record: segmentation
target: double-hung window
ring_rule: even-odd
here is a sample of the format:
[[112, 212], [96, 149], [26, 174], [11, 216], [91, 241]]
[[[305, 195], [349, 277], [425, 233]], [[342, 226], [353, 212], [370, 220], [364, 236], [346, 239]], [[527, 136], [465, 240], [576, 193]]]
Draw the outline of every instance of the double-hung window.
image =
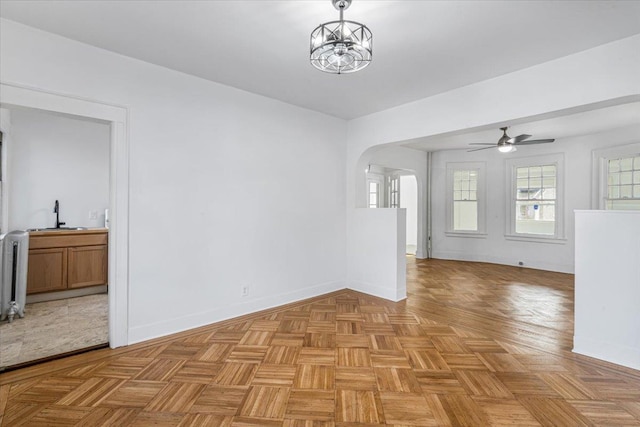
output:
[[640, 210], [640, 153], [639, 155], [608, 159], [607, 164], [607, 186], [606, 209], [627, 210]]
[[508, 204], [508, 214], [507, 237], [530, 239], [555, 239], [560, 240], [564, 239], [563, 188], [563, 175], [564, 159], [562, 154], [550, 155], [507, 160]]
[[465, 236], [476, 237], [485, 235], [485, 164], [481, 162], [461, 162], [459, 163], [447, 163], [447, 179], [446, 183], [447, 189], [447, 234]]
[[640, 143], [595, 150], [593, 154], [594, 165], [593, 172], [594, 179], [600, 182], [593, 182], [593, 208], [611, 210], [640, 210]]

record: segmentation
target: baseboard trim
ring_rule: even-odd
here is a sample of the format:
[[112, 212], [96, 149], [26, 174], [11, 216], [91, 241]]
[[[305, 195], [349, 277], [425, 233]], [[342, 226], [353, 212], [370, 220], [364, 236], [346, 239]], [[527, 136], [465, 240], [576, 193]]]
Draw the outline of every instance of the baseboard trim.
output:
[[312, 286], [298, 290], [244, 301], [237, 303], [219, 306], [205, 312], [193, 313], [181, 317], [131, 328], [128, 333], [129, 339], [129, 345], [181, 332], [268, 309], [329, 293], [347, 288], [343, 281], [333, 281]]
[[473, 254], [450, 251], [434, 251], [431, 258], [446, 260], [466, 261], [473, 262], [483, 262], [504, 265], [528, 268], [540, 270], [550, 271], [570, 274], [574, 274], [574, 266], [572, 265], [532, 261], [521, 266], [518, 264], [519, 260], [480, 254]]
[[604, 341], [578, 337], [574, 336], [574, 347], [572, 351], [575, 353], [634, 369], [640, 371], [640, 348], [636, 348], [617, 344]]
[[348, 289], [360, 292], [373, 296], [386, 299], [391, 301], [396, 302], [400, 301], [406, 298], [406, 287], [398, 289], [394, 289], [370, 284], [362, 282], [354, 281], [350, 281], [348, 284]]

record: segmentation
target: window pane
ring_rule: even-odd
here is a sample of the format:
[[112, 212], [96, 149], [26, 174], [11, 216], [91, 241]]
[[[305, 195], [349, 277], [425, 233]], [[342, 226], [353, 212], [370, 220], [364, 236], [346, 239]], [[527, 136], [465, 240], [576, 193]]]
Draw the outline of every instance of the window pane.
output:
[[[637, 170], [633, 172], [633, 183], [636, 184], [640, 184], [640, 170]], [[640, 168], [640, 165], [639, 166]]]
[[634, 169], [636, 170], [640, 170], [640, 156], [636, 156], [634, 159]]
[[473, 201], [460, 201], [458, 202], [454, 202], [453, 209], [453, 230], [460, 231], [478, 231], [477, 212], [477, 202]]
[[620, 198], [631, 198], [632, 196], [632, 186], [630, 185], [623, 185], [621, 186], [620, 187]]
[[620, 174], [620, 184], [624, 185], [631, 184], [632, 182], [632, 172], [623, 172], [621, 173]]
[[611, 199], [616, 199], [620, 197], [619, 186], [609, 186], [608, 197]]
[[537, 189], [541, 188], [542, 184], [542, 182], [541, 178], [537, 177], [531, 177], [529, 181], [529, 188], [532, 189]]
[[[475, 191], [470, 191], [469, 194], [469, 200], [477, 200], [477, 192]], [[640, 186], [638, 186], [639, 191], [640, 190]]]
[[556, 186], [556, 179], [555, 175], [551, 177], [544, 177], [543, 180], [543, 187], [546, 188], [555, 188]]
[[523, 168], [516, 168], [517, 180], [516, 207], [516, 214], [515, 229], [516, 233], [547, 235], [555, 235], [555, 205], [557, 180], [556, 173], [557, 169], [555, 165], [542, 165]]
[[633, 191], [633, 197], [635, 198], [639, 198], [640, 200], [640, 185], [635, 185]]
[[459, 201], [457, 200], [462, 200], [462, 192], [460, 191], [454, 191], [454, 200]]
[[539, 203], [527, 201], [518, 201], [516, 204], [516, 233], [551, 235], [555, 235], [555, 202], [547, 202]]
[[556, 189], [554, 188], [547, 188], [542, 191], [542, 198], [545, 200], [554, 200], [556, 197]]
[[377, 192], [377, 186], [378, 184], [374, 182], [370, 182], [369, 185], [369, 191], [372, 192]]
[[543, 166], [543, 175], [546, 176], [551, 176], [555, 177], [556, 173], [556, 166], [554, 165], [546, 165], [548, 166]]
[[621, 171], [629, 171], [632, 169], [633, 165], [633, 158], [629, 157], [630, 158], [626, 158], [620, 159], [620, 167]]
[[608, 180], [608, 184], [611, 185], [616, 185], [620, 184], [620, 174], [616, 172], [617, 173], [609, 173]]
[[620, 170], [620, 163], [619, 159], [613, 159], [609, 161], [609, 172], [619, 172]]

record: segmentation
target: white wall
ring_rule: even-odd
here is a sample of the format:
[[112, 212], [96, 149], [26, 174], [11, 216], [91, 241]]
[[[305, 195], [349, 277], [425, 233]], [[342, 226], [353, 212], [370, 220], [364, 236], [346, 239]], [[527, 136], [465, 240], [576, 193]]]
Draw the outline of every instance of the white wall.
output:
[[[109, 205], [109, 152], [110, 130], [107, 124], [27, 109], [16, 109], [11, 111], [12, 133], [9, 182], [10, 189], [8, 221], [10, 229], [23, 229], [55, 226], [55, 215], [53, 211], [55, 199], [60, 201], [60, 221], [66, 222], [66, 226], [100, 227], [104, 226], [104, 210]], [[89, 219], [89, 211], [94, 211], [98, 214], [94, 220]]]
[[[344, 142], [347, 128], [344, 121], [95, 48], [2, 19], [0, 38], [0, 80], [128, 107], [129, 115], [130, 176], [129, 259], [130, 270], [129, 312], [129, 342], [139, 341], [345, 287], [346, 269], [345, 240], [345, 167]], [[250, 296], [240, 297], [240, 287], [249, 284]]]
[[576, 211], [576, 268], [574, 352], [609, 361], [636, 369], [640, 369], [640, 237], [640, 212], [602, 211]]
[[356, 235], [361, 245], [353, 251], [349, 261], [351, 276], [348, 284], [349, 288], [394, 301], [398, 301], [406, 298], [406, 260], [405, 251], [406, 209], [390, 208], [379, 208], [375, 209], [361, 208], [355, 211], [356, 219], [352, 232]]
[[[592, 165], [592, 150], [599, 148], [624, 144], [637, 141], [640, 136], [640, 124], [638, 125], [592, 135], [557, 140], [552, 144], [548, 144], [528, 147], [522, 146], [514, 153], [504, 154], [494, 150], [486, 150], [469, 153], [464, 150], [451, 150], [433, 153], [432, 172], [432, 240], [434, 258], [490, 262], [517, 266], [521, 260], [525, 267], [572, 273], [574, 269], [574, 219], [573, 210], [578, 209], [589, 209], [591, 205]], [[520, 158], [542, 155], [552, 153], [564, 153], [565, 170], [564, 227], [566, 240], [559, 243], [531, 242], [509, 240], [505, 238], [506, 228], [506, 159]], [[475, 162], [482, 161], [486, 162], [487, 206], [487, 236], [483, 238], [446, 236], [446, 162]]]

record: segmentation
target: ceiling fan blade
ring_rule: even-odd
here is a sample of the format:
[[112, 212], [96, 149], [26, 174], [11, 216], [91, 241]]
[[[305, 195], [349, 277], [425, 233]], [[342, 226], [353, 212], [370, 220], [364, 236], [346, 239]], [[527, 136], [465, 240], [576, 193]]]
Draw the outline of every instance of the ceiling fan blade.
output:
[[515, 137], [509, 139], [508, 141], [512, 143], [517, 143], [525, 140], [531, 137], [533, 135], [523, 134], [522, 134]]
[[534, 140], [519, 142], [514, 143], [514, 145], [530, 145], [547, 143], [551, 143], [555, 141], [555, 139], [542, 139], [538, 140]]
[[496, 146], [496, 144], [494, 143], [471, 143], [468, 145], [485, 145]]
[[471, 150], [467, 150], [467, 152], [471, 152], [483, 150], [494, 148], [496, 147], [495, 144], [491, 144], [493, 145], [488, 147], [476, 148]]

